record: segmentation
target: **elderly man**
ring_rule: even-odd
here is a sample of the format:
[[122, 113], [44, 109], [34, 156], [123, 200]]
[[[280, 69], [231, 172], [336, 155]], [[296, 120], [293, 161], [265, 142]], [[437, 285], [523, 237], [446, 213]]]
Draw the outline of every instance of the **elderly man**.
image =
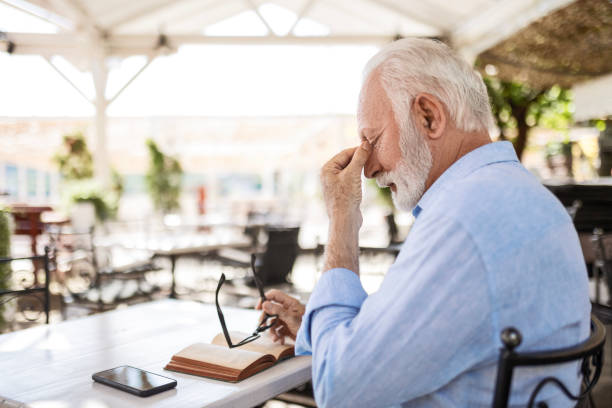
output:
[[[367, 65], [359, 102], [358, 121], [361, 145], [339, 153], [323, 167], [321, 178], [330, 225], [324, 272], [312, 294], [305, 310], [299, 302], [280, 292], [272, 290], [262, 309], [281, 315], [276, 330], [277, 337], [296, 336], [296, 353], [313, 355], [313, 379], [316, 401], [322, 407], [485, 407], [491, 405], [502, 329], [513, 325], [523, 333], [522, 351], [555, 348], [576, 344], [588, 336], [590, 308], [587, 277], [578, 238], [568, 214], [558, 201], [520, 164], [509, 141], [492, 143], [488, 134], [492, 119], [486, 89], [480, 77], [445, 45], [431, 40], [406, 39], [394, 42], [380, 51]], [[359, 280], [358, 233], [362, 220], [360, 210], [362, 169], [367, 178], [376, 178], [378, 185], [391, 188], [395, 206], [412, 211], [416, 219], [399, 255], [376, 293], [367, 296]], [[514, 377], [510, 404], [524, 406], [542, 371], [518, 370]], [[576, 363], [552, 371], [576, 392], [580, 383]], [[539, 394], [553, 407], [571, 406], [571, 402], [552, 386]]]

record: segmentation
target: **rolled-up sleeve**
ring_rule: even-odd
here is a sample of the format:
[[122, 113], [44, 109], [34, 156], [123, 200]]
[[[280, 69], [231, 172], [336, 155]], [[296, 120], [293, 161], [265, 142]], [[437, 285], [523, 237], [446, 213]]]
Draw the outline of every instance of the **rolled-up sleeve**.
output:
[[312, 355], [312, 329], [313, 321], [316, 320], [316, 328], [313, 332], [319, 335], [336, 326], [343, 321], [354, 318], [359, 311], [363, 302], [367, 298], [367, 294], [363, 288], [359, 277], [352, 271], [342, 268], [335, 268], [324, 273], [312, 294], [308, 303], [296, 341], [295, 349], [297, 355]]

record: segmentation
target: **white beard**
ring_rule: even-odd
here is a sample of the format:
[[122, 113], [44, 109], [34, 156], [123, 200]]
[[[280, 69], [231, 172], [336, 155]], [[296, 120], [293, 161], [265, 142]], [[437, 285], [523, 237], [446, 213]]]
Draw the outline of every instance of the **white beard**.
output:
[[391, 184], [395, 184], [396, 188], [396, 192], [392, 192], [392, 197], [394, 205], [399, 209], [405, 211], [412, 211], [416, 206], [425, 191], [425, 184], [432, 166], [432, 157], [428, 146], [424, 138], [410, 121], [410, 131], [400, 130], [400, 148], [402, 155], [400, 159], [396, 165], [395, 169], [381, 174], [376, 177], [377, 184], [381, 187], [387, 187]]

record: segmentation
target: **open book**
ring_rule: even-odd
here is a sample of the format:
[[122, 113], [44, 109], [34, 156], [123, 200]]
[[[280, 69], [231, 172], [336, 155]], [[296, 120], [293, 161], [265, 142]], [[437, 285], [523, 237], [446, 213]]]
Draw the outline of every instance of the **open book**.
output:
[[[269, 334], [265, 333], [259, 339], [236, 348], [229, 348], [223, 334], [219, 334], [212, 340], [211, 344], [197, 343], [188, 346], [172, 356], [171, 360], [164, 368], [169, 370], [234, 382], [240, 381], [275, 364], [279, 360], [290, 357], [294, 355], [294, 343], [282, 345], [274, 342]], [[238, 342], [249, 335], [245, 333], [230, 332], [232, 342]]]

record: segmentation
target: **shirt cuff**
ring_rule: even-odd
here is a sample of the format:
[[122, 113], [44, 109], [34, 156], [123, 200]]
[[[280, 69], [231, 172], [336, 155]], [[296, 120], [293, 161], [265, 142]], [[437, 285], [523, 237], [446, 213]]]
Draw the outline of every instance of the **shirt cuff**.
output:
[[314, 289], [307, 304], [300, 328], [298, 331], [295, 346], [295, 355], [308, 355], [312, 354], [312, 322], [316, 315], [316, 312], [324, 308], [332, 306], [350, 307], [360, 309], [362, 304], [367, 297], [366, 293], [357, 274], [345, 268], [334, 268], [324, 273]]

